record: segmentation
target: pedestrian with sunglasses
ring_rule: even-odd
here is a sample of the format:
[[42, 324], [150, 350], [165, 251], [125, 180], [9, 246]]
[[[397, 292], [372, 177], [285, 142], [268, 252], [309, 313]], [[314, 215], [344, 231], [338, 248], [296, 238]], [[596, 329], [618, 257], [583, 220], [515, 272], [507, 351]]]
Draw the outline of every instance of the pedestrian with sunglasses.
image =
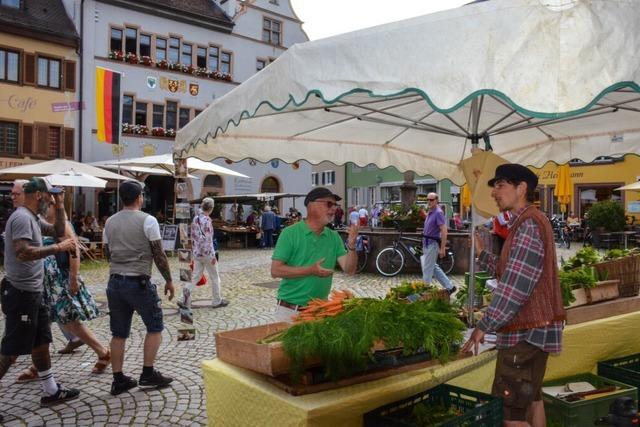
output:
[[283, 322], [292, 322], [292, 317], [312, 299], [327, 299], [331, 289], [333, 273], [337, 263], [345, 273], [350, 275], [354, 274], [357, 266], [356, 243], [359, 229], [358, 225], [351, 225], [348, 229], [347, 249], [338, 233], [326, 226], [333, 221], [340, 197], [324, 187], [316, 187], [307, 194], [304, 204], [307, 209], [307, 216], [305, 220], [285, 228], [278, 239], [272, 258], [271, 275], [281, 280], [277, 296], [276, 321]]
[[421, 263], [423, 275], [423, 281], [430, 284], [434, 275], [440, 284], [447, 290], [450, 295], [456, 291], [456, 287], [452, 283], [436, 262], [438, 257], [443, 258], [446, 252], [447, 230], [447, 224], [444, 212], [438, 205], [438, 197], [436, 193], [429, 193], [427, 196], [429, 210], [426, 218], [424, 222], [423, 233], [423, 254], [421, 257]]

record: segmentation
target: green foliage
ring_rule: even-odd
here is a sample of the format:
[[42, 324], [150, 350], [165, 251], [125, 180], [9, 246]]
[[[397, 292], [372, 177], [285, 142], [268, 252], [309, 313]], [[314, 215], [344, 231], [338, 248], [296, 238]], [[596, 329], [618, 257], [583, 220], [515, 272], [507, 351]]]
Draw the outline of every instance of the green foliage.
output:
[[387, 294], [386, 298], [395, 299], [402, 299], [415, 294], [420, 294], [420, 295], [431, 292], [438, 291], [438, 288], [421, 281], [415, 281], [411, 282], [407, 281], [403, 281], [399, 286], [391, 288]]
[[593, 267], [583, 267], [568, 271], [559, 271], [559, 277], [563, 298], [563, 302], [565, 306], [570, 305], [575, 299], [572, 294], [572, 290], [580, 287], [585, 288], [593, 288], [596, 283], [596, 274]]
[[563, 270], [567, 271], [584, 266], [591, 266], [601, 261], [600, 256], [594, 247], [586, 246], [580, 250], [572, 257], [567, 260], [563, 265]]
[[459, 417], [463, 413], [452, 406], [448, 408], [442, 405], [430, 405], [424, 402], [416, 404], [412, 410], [409, 421], [411, 425], [420, 426], [439, 426], [452, 419]]
[[603, 260], [608, 261], [606, 260], [611, 260], [627, 256], [630, 254], [630, 250], [620, 249], [609, 249], [611, 250], [607, 250], [603, 258]]
[[299, 377], [304, 368], [304, 361], [308, 359], [320, 359], [326, 370], [326, 376], [333, 380], [345, 377], [366, 368], [367, 363], [371, 358], [374, 344], [379, 341], [384, 342], [386, 348], [402, 347], [404, 356], [414, 354], [423, 349], [435, 358], [443, 362], [448, 360], [462, 340], [465, 327], [456, 317], [455, 313], [449, 304], [440, 300], [420, 301], [408, 305], [392, 299], [381, 300], [368, 298], [360, 298], [346, 301], [345, 311], [337, 316], [297, 324], [286, 330], [282, 337], [284, 351], [292, 360], [292, 375], [294, 379]]
[[408, 224], [418, 225], [422, 225], [423, 222], [420, 216], [420, 211], [422, 208], [416, 204], [413, 204], [408, 211], [403, 211], [401, 204], [394, 204], [389, 207], [382, 212], [380, 218], [383, 223], [389, 223], [393, 221], [396, 221]]
[[610, 200], [595, 203], [587, 212], [588, 216], [587, 221], [589, 226], [594, 230], [602, 228], [609, 232], [613, 232], [622, 231], [626, 223], [625, 213], [623, 207], [620, 203]]

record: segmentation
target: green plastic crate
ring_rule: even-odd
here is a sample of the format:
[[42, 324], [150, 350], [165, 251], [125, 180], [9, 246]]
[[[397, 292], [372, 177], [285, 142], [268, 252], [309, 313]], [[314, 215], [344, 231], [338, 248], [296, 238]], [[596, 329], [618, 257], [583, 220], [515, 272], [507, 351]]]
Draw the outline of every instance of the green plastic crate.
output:
[[548, 395], [543, 393], [543, 398], [548, 426], [578, 427], [593, 426], [598, 419], [605, 416], [609, 413], [610, 406], [617, 398], [625, 396], [632, 397], [637, 404], [637, 388], [630, 385], [589, 373], [585, 373], [543, 383], [543, 387], [552, 386], [558, 386], [573, 382], [581, 382], [585, 381], [591, 383], [594, 387], [599, 388], [614, 385], [622, 389], [603, 397], [590, 400], [584, 400], [573, 402], [568, 402]]
[[502, 426], [502, 399], [491, 395], [446, 384], [442, 384], [436, 387], [413, 396], [381, 407], [369, 412], [364, 415], [364, 427], [411, 427], [415, 426], [408, 421], [414, 407], [421, 404], [431, 406], [442, 406], [448, 409], [452, 407], [463, 414], [442, 424], [439, 427], [459, 427], [463, 426], [474, 427], [489, 427]]
[[[484, 271], [479, 271], [475, 273], [476, 283], [476, 287], [479, 288], [484, 288], [485, 285], [487, 280], [491, 279], [492, 277], [488, 272]], [[470, 273], [466, 271], [465, 276], [465, 286], [467, 286], [468, 288]]]
[[598, 363], [597, 367], [598, 371], [598, 375], [614, 380], [621, 381], [640, 389], [640, 354], [633, 355], [605, 361]]

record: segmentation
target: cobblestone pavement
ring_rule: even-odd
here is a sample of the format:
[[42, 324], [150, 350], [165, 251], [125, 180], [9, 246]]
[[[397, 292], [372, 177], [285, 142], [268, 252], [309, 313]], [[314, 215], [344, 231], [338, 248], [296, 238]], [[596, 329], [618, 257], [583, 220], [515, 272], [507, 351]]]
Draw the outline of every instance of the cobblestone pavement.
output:
[[[31, 363], [29, 357], [21, 357], [0, 382], [0, 410], [6, 426], [77, 425], [185, 425], [205, 425], [207, 421], [205, 400], [200, 365], [201, 361], [213, 358], [215, 354], [214, 334], [219, 331], [259, 325], [273, 321], [276, 291], [269, 267], [271, 250], [225, 250], [221, 252], [220, 267], [223, 297], [231, 301], [228, 307], [215, 309], [206, 306], [211, 299], [209, 286], [198, 288], [194, 296], [194, 315], [197, 331], [196, 341], [176, 342], [177, 331], [181, 326], [175, 303], [164, 299], [165, 325], [162, 344], [157, 357], [156, 368], [176, 379], [170, 388], [145, 392], [136, 389], [115, 397], [110, 395], [111, 370], [101, 375], [91, 375], [90, 371], [97, 358], [93, 351], [82, 345], [73, 355], [59, 355], [55, 352], [66, 344], [59, 328], [53, 327], [52, 363], [57, 382], [81, 389], [80, 399], [50, 408], [39, 408], [40, 387], [38, 383], [14, 384], [16, 374]], [[339, 289], [348, 288], [359, 296], [383, 296], [390, 287], [405, 279], [417, 279], [419, 276], [400, 276], [390, 279], [374, 274], [363, 274], [351, 277], [338, 273], [334, 277], [334, 286]], [[105, 291], [109, 269], [105, 262], [85, 262], [82, 268], [82, 276], [104, 311], [106, 307]], [[125, 373], [138, 377], [142, 366], [142, 350], [145, 328], [135, 315], [131, 336], [128, 342], [125, 360]], [[101, 342], [106, 344], [110, 338], [108, 316], [103, 316], [88, 323]], [[175, 283], [178, 284], [178, 263], [176, 257], [170, 259]], [[154, 268], [154, 281], [163, 283], [160, 276]], [[453, 280], [456, 285], [460, 285], [462, 277], [456, 275]], [[569, 252], [560, 251], [565, 259], [576, 249]], [[4, 321], [0, 318], [0, 328], [4, 330]]]

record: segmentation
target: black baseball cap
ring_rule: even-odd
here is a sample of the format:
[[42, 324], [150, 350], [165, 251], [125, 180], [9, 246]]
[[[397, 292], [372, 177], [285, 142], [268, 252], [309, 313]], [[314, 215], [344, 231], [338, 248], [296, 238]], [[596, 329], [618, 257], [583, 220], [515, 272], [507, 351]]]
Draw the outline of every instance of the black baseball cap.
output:
[[496, 168], [495, 177], [488, 181], [488, 185], [492, 188], [497, 181], [503, 180], [514, 183], [526, 182], [529, 189], [535, 189], [538, 184], [538, 178], [536, 174], [528, 168], [519, 164], [502, 164]]
[[305, 198], [304, 203], [306, 207], [309, 203], [321, 198], [328, 197], [333, 197], [335, 201], [339, 201], [343, 199], [339, 196], [333, 193], [328, 189], [324, 187], [316, 187], [309, 192]]
[[23, 189], [26, 194], [30, 194], [34, 193], [38, 191], [43, 192], [47, 192], [51, 194], [59, 194], [65, 191], [62, 187], [55, 187], [50, 185], [48, 181], [40, 177], [32, 177], [28, 182], [24, 184]]
[[133, 201], [142, 193], [143, 189], [142, 185], [138, 181], [132, 180], [127, 180], [122, 183], [119, 188], [120, 197], [122, 201], [126, 203], [126, 202]]

